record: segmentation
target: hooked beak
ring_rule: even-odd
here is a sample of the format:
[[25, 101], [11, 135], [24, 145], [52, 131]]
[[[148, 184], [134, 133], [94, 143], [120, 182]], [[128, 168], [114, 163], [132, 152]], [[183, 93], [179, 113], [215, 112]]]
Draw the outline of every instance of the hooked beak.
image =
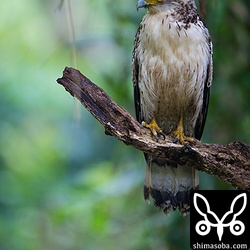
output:
[[136, 8], [138, 12], [139, 8], [143, 8], [147, 7], [147, 3], [143, 0], [139, 0], [137, 3]]

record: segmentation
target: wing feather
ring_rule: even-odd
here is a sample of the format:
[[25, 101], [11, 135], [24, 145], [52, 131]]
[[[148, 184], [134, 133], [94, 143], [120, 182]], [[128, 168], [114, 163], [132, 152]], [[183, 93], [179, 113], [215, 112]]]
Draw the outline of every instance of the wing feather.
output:
[[203, 105], [200, 113], [197, 119], [195, 127], [195, 138], [199, 140], [200, 140], [203, 132], [207, 115], [209, 102], [210, 93], [211, 83], [212, 85], [213, 66], [213, 61], [212, 56], [213, 58], [212, 51], [213, 51], [212, 46], [211, 38], [209, 36], [210, 51], [210, 61], [208, 65], [206, 79], [204, 82], [203, 101]]
[[139, 64], [136, 51], [137, 51], [138, 46], [139, 42], [139, 37], [141, 29], [141, 26], [140, 26], [137, 31], [134, 42], [134, 46], [132, 64], [132, 76], [134, 92], [134, 103], [136, 115], [136, 119], [140, 122], [142, 122], [142, 118], [141, 107], [140, 98], [139, 79], [139, 73], [140, 67], [139, 69]]

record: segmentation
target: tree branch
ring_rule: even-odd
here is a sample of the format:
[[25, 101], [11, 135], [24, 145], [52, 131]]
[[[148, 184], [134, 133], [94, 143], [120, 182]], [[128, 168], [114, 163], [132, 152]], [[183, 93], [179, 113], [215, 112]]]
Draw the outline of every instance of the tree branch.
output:
[[65, 87], [70, 94], [78, 99], [93, 116], [104, 126], [106, 134], [114, 136], [119, 140], [123, 141], [126, 145], [130, 145], [146, 153], [169, 160], [169, 161], [194, 167], [196, 169], [207, 173], [213, 175], [237, 188], [250, 191], [250, 147], [242, 142], [234, 142], [224, 146], [216, 144], [209, 144], [203, 143], [197, 140], [191, 145], [184, 146], [174, 143], [172, 136], [167, 136], [165, 140], [161, 139], [157, 142], [148, 129], [144, 128], [124, 109], [115, 103], [104, 91], [75, 69], [66, 67], [63, 73], [63, 77], [58, 79], [57, 82]]

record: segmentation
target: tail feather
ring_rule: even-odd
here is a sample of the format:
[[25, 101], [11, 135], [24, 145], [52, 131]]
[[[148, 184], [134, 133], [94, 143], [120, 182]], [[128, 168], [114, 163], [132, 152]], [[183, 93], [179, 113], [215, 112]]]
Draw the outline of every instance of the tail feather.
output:
[[171, 208], [174, 210], [178, 209], [184, 215], [189, 214], [190, 204], [190, 195], [193, 190], [198, 188], [199, 180], [197, 171], [191, 167], [182, 165], [172, 164], [161, 159], [147, 156], [147, 164], [145, 180], [144, 187], [144, 198], [148, 201], [150, 196], [152, 197], [156, 206], [161, 208], [166, 215], [170, 212]]

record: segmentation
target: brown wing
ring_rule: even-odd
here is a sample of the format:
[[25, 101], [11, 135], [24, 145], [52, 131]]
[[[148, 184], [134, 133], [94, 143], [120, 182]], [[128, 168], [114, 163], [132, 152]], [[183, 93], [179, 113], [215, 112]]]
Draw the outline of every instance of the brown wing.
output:
[[210, 49], [210, 62], [208, 66], [207, 71], [206, 79], [204, 82], [203, 102], [203, 104], [202, 109], [197, 119], [196, 125], [195, 128], [195, 138], [199, 140], [200, 140], [203, 132], [207, 115], [208, 109], [209, 100], [210, 94], [210, 90], [212, 82], [213, 69], [212, 52], [212, 43], [210, 38], [209, 37]]
[[139, 73], [140, 67], [139, 69], [139, 64], [137, 56], [137, 51], [139, 40], [139, 35], [141, 30], [141, 26], [140, 26], [137, 31], [134, 42], [133, 56], [132, 63], [132, 76], [134, 92], [134, 101], [136, 116], [137, 120], [141, 123], [143, 118], [141, 112], [140, 93], [139, 85], [138, 81], [139, 77]]

